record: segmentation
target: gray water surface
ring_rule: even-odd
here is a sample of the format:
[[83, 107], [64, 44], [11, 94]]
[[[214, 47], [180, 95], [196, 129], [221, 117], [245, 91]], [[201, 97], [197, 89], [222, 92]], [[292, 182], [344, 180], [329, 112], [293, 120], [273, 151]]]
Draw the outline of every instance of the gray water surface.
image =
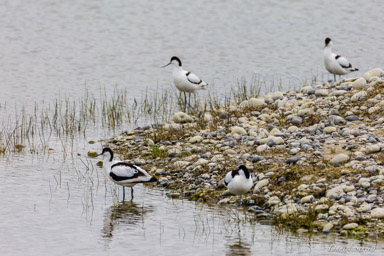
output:
[[[220, 93], [225, 93], [242, 78], [249, 80], [255, 77], [270, 84], [281, 82], [283, 89], [297, 88], [314, 77], [323, 81], [332, 77], [325, 72], [322, 61], [323, 46], [325, 37], [333, 38], [335, 51], [347, 57], [360, 71], [349, 76], [361, 75], [370, 68], [383, 67], [384, 46], [383, 1], [231, 1], [227, 0], [199, 1], [51, 1], [43, 0], [31, 1], [14, 0], [0, 2], [0, 76], [1, 80], [0, 109], [3, 124], [9, 116], [15, 116], [23, 106], [28, 113], [37, 105], [51, 104], [62, 94], [73, 100], [80, 96], [84, 86], [93, 92], [105, 87], [108, 94], [112, 87], [127, 88], [131, 99], [141, 96], [146, 89], [167, 88], [171, 85], [171, 69], [159, 69], [174, 55], [181, 57], [186, 69], [194, 72], [209, 83]], [[119, 204], [119, 189], [106, 180], [101, 169], [95, 167], [97, 160], [86, 158], [86, 152], [91, 149], [99, 151], [102, 146], [101, 138], [109, 138], [129, 127], [118, 127], [114, 132], [96, 125], [88, 127], [85, 136], [77, 136], [68, 142], [54, 136], [49, 137], [49, 151], [32, 154], [26, 150], [6, 156], [1, 155], [0, 164], [0, 255], [7, 255], [230, 255], [378, 255], [384, 251], [383, 245], [371, 242], [360, 244], [356, 241], [330, 236], [315, 236], [310, 238], [277, 231], [271, 226], [244, 221], [245, 215], [229, 207], [225, 208], [166, 198], [165, 191], [150, 187], [137, 186], [133, 203]], [[95, 140], [97, 144], [89, 145], [88, 140]]]

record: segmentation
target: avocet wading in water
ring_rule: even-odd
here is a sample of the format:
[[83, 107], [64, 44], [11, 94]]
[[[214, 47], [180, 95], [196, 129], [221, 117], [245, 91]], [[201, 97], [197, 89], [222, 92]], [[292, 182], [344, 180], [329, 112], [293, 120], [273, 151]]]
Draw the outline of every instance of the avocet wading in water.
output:
[[243, 165], [242, 165], [236, 170], [234, 170], [227, 173], [224, 180], [224, 183], [228, 189], [230, 193], [234, 194], [235, 195], [240, 195], [239, 206], [240, 207], [242, 199], [242, 195], [248, 192], [253, 186], [253, 180], [247, 168]]
[[148, 174], [145, 170], [135, 165], [121, 161], [113, 161], [113, 152], [110, 148], [106, 147], [99, 155], [107, 155], [108, 159], [103, 162], [103, 168], [111, 181], [118, 185], [123, 186], [123, 203], [125, 199], [125, 187], [131, 187], [131, 201], [133, 198], [133, 186], [140, 183], [146, 183], [157, 182], [157, 179]]
[[332, 74], [334, 74], [334, 79], [336, 82], [336, 75], [344, 75], [358, 70], [357, 68], [353, 68], [346, 58], [336, 54], [332, 52], [332, 42], [330, 38], [326, 38], [325, 40], [324, 57], [324, 63], [327, 70]]
[[194, 93], [199, 90], [203, 90], [207, 89], [208, 84], [202, 80], [197, 76], [189, 71], [183, 70], [181, 61], [178, 57], [174, 56], [173, 56], [170, 61], [169, 63], [162, 67], [162, 68], [166, 67], [171, 64], [174, 65], [173, 76], [173, 81], [175, 85], [178, 90], [184, 93], [185, 109], [184, 108], [185, 112], [187, 108], [187, 100], [186, 93], [189, 93], [188, 104], [190, 107], [190, 99], [191, 93]]

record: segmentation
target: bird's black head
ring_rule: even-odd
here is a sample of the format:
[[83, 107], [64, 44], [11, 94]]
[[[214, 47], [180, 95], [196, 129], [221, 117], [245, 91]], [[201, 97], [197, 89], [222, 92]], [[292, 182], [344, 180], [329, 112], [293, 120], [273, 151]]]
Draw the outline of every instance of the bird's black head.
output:
[[331, 41], [331, 39], [330, 38], [326, 38], [325, 41], [325, 45], [327, 46]]
[[245, 167], [247, 166], [241, 165], [240, 165], [238, 170], [240, 171], [241, 169], [244, 173], [244, 174], [246, 177], [248, 179], [250, 175], [249, 170]]
[[108, 147], [107, 147], [103, 149], [102, 153], [98, 154], [101, 155], [103, 155], [105, 153], [109, 153], [110, 155], [110, 161], [112, 161], [113, 157], [113, 151]]
[[178, 64], [181, 68], [182, 65], [182, 62], [181, 61], [178, 57], [174, 56], [173, 56], [170, 61], [171, 64], [173, 61], [179, 62], [178, 63]]

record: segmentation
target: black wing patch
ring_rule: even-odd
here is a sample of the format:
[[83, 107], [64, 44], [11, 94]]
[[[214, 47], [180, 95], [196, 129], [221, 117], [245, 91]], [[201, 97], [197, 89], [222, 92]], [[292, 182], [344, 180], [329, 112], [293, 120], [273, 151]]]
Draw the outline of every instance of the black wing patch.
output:
[[137, 178], [141, 176], [145, 176], [145, 174], [141, 172], [137, 169], [135, 165], [123, 162], [119, 162], [117, 163], [112, 165], [111, 168], [112, 170], [114, 166], [115, 167], [120, 166], [125, 166], [136, 170], [138, 171], [131, 176], [120, 176], [116, 174], [111, 171], [109, 174], [113, 180], [118, 181], [128, 180]]
[[341, 57], [340, 55], [336, 55], [335, 58], [336, 60]]
[[239, 170], [234, 170], [234, 172], [233, 170], [231, 174], [232, 176], [233, 179], [236, 175], [239, 175]]
[[112, 167], [121, 166], [125, 166], [129, 167], [133, 169], [136, 169], [137, 170], [136, 166], [135, 166], [132, 164], [131, 164], [124, 162], [120, 162], [113, 164], [111, 167], [112, 170], [114, 168]]
[[191, 72], [187, 72], [186, 75], [187, 79], [190, 83], [197, 84], [197, 85], [201, 83], [202, 81], [201, 79], [199, 82], [191, 81], [189, 78], [189, 74], [190, 76]]

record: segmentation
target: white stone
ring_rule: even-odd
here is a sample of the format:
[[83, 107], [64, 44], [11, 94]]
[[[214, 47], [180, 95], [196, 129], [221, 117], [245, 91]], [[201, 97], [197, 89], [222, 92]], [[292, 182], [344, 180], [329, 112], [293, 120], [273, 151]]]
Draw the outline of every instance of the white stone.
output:
[[371, 211], [371, 217], [374, 218], [384, 218], [384, 208], [376, 208], [372, 210]]
[[370, 145], [372, 146], [368, 146], [365, 151], [367, 154], [376, 153], [381, 151], [381, 147], [378, 145]]
[[314, 109], [312, 108], [305, 108], [300, 110], [299, 110], [297, 114], [297, 115], [301, 117], [312, 116], [314, 113]]
[[202, 141], [204, 139], [200, 136], [199, 135], [195, 136], [189, 139], [189, 143], [198, 143]]
[[355, 188], [352, 184], [351, 186], [345, 186], [344, 188], [344, 192], [346, 192], [347, 193], [355, 190]]
[[264, 187], [268, 185], [269, 184], [269, 180], [267, 179], [262, 179], [264, 180], [260, 180], [259, 183], [258, 181], [254, 188], [254, 192], [255, 192]]
[[200, 159], [196, 161], [193, 165], [196, 166], [201, 165], [205, 165], [209, 163], [209, 161], [205, 159], [201, 158]]
[[313, 195], [309, 195], [307, 196], [306, 196], [302, 198], [301, 198], [300, 202], [303, 204], [308, 203], [310, 203], [314, 200], [314, 196]]
[[344, 191], [345, 185], [340, 185], [338, 186], [337, 186], [331, 189], [326, 192], [326, 197], [329, 198], [333, 197], [338, 196], [344, 195]]
[[355, 209], [359, 212], [367, 212], [371, 210], [371, 206], [369, 204], [365, 203], [363, 204], [357, 209]]
[[298, 130], [298, 127], [296, 126], [290, 126], [288, 129], [289, 132], [294, 132]]
[[354, 102], [361, 100], [364, 100], [366, 98], [367, 94], [367, 92], [363, 91], [361, 91], [356, 93], [351, 97], [351, 101]]
[[189, 165], [189, 162], [185, 161], [176, 161], [173, 165], [177, 168], [183, 168]]
[[267, 203], [269, 206], [273, 206], [279, 204], [281, 202], [279, 198], [277, 196], [273, 196], [269, 198]]
[[236, 155], [237, 153], [235, 150], [231, 149], [226, 149], [223, 153], [226, 155]]
[[339, 154], [333, 157], [330, 162], [331, 164], [340, 163], [338, 164], [346, 162], [349, 160], [349, 156], [346, 154], [340, 153], [342, 154]]
[[331, 96], [342, 96], [346, 94], [348, 92], [345, 90], [337, 90], [333, 91], [330, 95]]
[[272, 140], [277, 144], [275, 145], [280, 145], [284, 144], [284, 140], [280, 137], [272, 137]]
[[177, 112], [179, 113], [175, 113], [173, 117], [173, 121], [176, 123], [186, 123], [191, 122], [193, 121], [192, 117], [191, 117], [187, 114], [183, 112]]
[[363, 89], [366, 84], [366, 82], [365, 78], [361, 77], [359, 78], [352, 83], [352, 88], [356, 90], [360, 90]]
[[279, 129], [275, 128], [273, 128], [269, 133], [270, 136], [274, 136], [276, 134], [281, 134], [281, 131]]
[[356, 223], [349, 223], [343, 226], [344, 231], [345, 230], [350, 230], [354, 229], [358, 227], [358, 224]]
[[318, 96], [328, 96], [328, 89], [318, 89], [315, 91], [315, 95]]
[[330, 207], [326, 204], [320, 204], [316, 206], [314, 210], [316, 211], [314, 212], [326, 212], [329, 208]]
[[364, 74], [364, 77], [369, 83], [373, 77], [380, 77], [383, 71], [381, 68], [376, 68], [374, 69], [373, 69], [369, 71]]
[[247, 133], [245, 129], [241, 127], [237, 126], [233, 126], [232, 128], [231, 126], [231, 133], [232, 135], [236, 134], [241, 135], [246, 135]]
[[309, 92], [312, 88], [312, 86], [304, 86], [306, 87], [302, 87], [300, 90], [301, 92], [305, 94]]
[[325, 126], [324, 131], [325, 133], [329, 134], [337, 131], [336, 127], [330, 126], [326, 127]]
[[295, 203], [289, 203], [279, 208], [274, 211], [275, 213], [279, 213], [283, 215], [283, 216], [285, 215], [296, 214], [298, 212], [304, 211], [302, 210], [304, 209]]
[[265, 144], [258, 146], [256, 149], [258, 153], [260, 153], [266, 151], [268, 147], [266, 144]]
[[264, 98], [250, 98], [248, 102], [249, 107], [252, 109], [260, 109], [264, 107], [266, 105], [265, 102]]
[[278, 91], [270, 94], [274, 100], [281, 99], [284, 97], [283, 93]]
[[331, 232], [329, 231], [333, 228], [333, 224], [332, 223], [328, 223], [324, 225], [322, 231], [322, 232], [326, 233], [327, 232]]

